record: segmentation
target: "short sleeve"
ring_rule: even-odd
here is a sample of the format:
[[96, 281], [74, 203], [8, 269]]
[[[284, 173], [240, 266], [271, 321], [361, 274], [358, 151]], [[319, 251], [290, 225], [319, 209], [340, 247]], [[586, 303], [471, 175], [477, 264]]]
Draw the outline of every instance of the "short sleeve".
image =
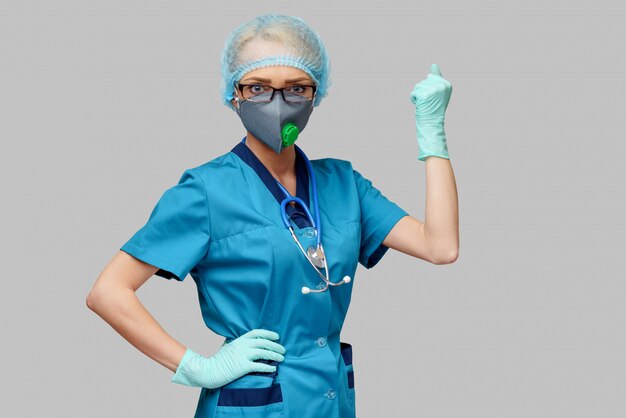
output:
[[373, 186], [371, 181], [365, 178], [357, 171], [353, 169], [353, 173], [360, 201], [361, 223], [361, 243], [359, 253], [359, 263], [369, 269], [375, 266], [385, 254], [389, 248], [383, 245], [382, 243], [388, 234], [399, 220], [409, 214], [382, 194], [378, 189]]
[[187, 275], [207, 253], [208, 249], [210, 233], [210, 225], [208, 203], [204, 183], [199, 175], [190, 170], [186, 170], [180, 179], [178, 184], [166, 190], [161, 197], [152, 211], [148, 220], [120, 249], [138, 259], [159, 268], [155, 274], [162, 277], [183, 281]]

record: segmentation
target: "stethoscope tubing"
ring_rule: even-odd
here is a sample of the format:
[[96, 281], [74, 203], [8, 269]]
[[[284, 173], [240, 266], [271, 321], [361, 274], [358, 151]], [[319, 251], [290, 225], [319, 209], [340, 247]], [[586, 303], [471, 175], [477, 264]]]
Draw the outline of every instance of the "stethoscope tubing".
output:
[[296, 148], [300, 153], [305, 161], [311, 181], [313, 196], [313, 203], [315, 215], [315, 220], [304, 202], [299, 198], [295, 196], [291, 196], [284, 186], [276, 179], [276, 182], [285, 195], [286, 197], [281, 203], [281, 213], [283, 221], [286, 227], [290, 228], [291, 226], [286, 213], [286, 204], [295, 201], [301, 205], [304, 208], [307, 215], [317, 233], [317, 245], [319, 246], [321, 242], [321, 226], [317, 194], [316, 180], [314, 171], [308, 158], [304, 152], [300, 149]]
[[[289, 231], [292, 237], [307, 260], [326, 284], [323, 289], [311, 289], [307, 287], [302, 287], [302, 292], [306, 294], [312, 292], [316, 293], [325, 291], [330, 286], [338, 286], [345, 283], [349, 283], [352, 279], [347, 275], [339, 282], [334, 283], [330, 281], [330, 271], [321, 240], [321, 227], [319, 207], [318, 202], [317, 187], [315, 175], [311, 162], [303, 151], [295, 145], [296, 152], [299, 152], [305, 161], [311, 181], [313, 196], [312, 198], [315, 212], [315, 220], [309, 209], [303, 200], [296, 196], [292, 196], [280, 182], [275, 178], [276, 183], [285, 195], [285, 199], [282, 200], [280, 205], [281, 211], [281, 217], [285, 226]], [[322, 274], [319, 269], [313, 262], [296, 237], [294, 230], [287, 215], [286, 205], [293, 201], [299, 203], [304, 210], [316, 234], [317, 248], [323, 255], [323, 266], [326, 274]], [[244, 137], [241, 142], [244, 143], [246, 138]]]
[[[321, 226], [317, 191], [315, 174], [312, 165], [304, 152], [296, 146], [297, 152], [300, 152], [306, 164], [311, 180], [312, 190], [313, 194], [312, 198], [315, 212], [315, 221], [304, 201], [296, 196], [292, 196], [279, 181], [275, 179], [277, 184], [286, 196], [281, 203], [281, 215], [284, 223], [302, 253], [308, 261], [325, 283], [324, 288], [314, 290], [307, 287], [303, 287], [303, 293], [316, 292], [324, 292], [330, 286], [338, 286], [351, 281], [348, 275], [344, 279], [336, 283], [330, 281], [330, 271], [321, 240]], [[286, 205], [293, 201], [299, 203], [305, 211], [308, 218], [316, 232], [317, 249], [321, 250], [323, 257], [323, 266], [326, 274], [322, 274], [319, 269], [311, 260], [297, 238], [286, 214]]]

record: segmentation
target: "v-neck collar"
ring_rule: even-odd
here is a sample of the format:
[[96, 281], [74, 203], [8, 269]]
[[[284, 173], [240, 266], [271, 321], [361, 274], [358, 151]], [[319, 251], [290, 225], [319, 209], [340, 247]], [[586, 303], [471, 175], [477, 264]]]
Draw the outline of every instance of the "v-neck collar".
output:
[[[245, 143], [246, 136], [230, 151], [236, 154], [239, 158], [253, 169], [264, 184], [274, 197], [277, 202], [279, 207], [285, 196], [278, 185], [276, 180], [259, 159]], [[294, 144], [296, 152], [295, 166], [296, 170], [296, 196], [304, 201], [306, 205], [310, 208], [309, 196], [309, 175], [306, 163], [298, 146]], [[312, 226], [302, 209], [299, 209], [299, 204], [296, 204], [296, 208], [288, 204], [286, 208], [287, 213], [298, 228], [308, 227]], [[313, 212], [311, 207], [311, 215], [316, 216]]]

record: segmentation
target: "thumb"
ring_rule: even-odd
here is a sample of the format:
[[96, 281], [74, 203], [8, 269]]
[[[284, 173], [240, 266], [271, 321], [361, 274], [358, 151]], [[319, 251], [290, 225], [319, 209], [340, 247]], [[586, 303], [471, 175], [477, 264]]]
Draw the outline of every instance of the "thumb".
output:
[[435, 63], [434, 62], [431, 66], [431, 73], [437, 75], [442, 76], [441, 72], [438, 65]]

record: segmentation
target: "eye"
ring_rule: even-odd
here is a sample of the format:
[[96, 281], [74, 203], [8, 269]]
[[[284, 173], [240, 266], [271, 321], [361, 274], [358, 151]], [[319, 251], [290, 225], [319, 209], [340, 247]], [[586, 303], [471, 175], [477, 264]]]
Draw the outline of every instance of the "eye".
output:
[[297, 94], [301, 94], [305, 92], [306, 91], [305, 86], [292, 86], [291, 91], [292, 92]]
[[257, 84], [255, 85], [251, 85], [247, 87], [250, 89], [250, 92], [255, 94], [263, 92], [265, 90], [263, 85]]

